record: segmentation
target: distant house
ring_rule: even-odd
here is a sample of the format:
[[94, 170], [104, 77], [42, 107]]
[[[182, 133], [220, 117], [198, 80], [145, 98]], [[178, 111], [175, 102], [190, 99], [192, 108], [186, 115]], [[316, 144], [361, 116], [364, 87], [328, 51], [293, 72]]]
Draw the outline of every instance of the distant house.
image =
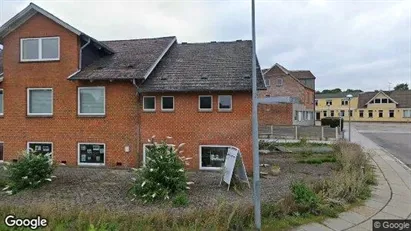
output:
[[263, 74], [267, 88], [268, 89], [259, 91], [259, 98], [261, 98], [263, 102], [259, 107], [259, 125], [314, 125], [314, 109], [315, 81], [316, 77], [310, 71], [306, 70], [290, 71], [277, 63], [269, 69], [264, 69]]
[[[0, 160], [12, 161], [17, 158], [18, 152], [24, 149], [32, 149], [40, 153], [53, 152], [53, 159], [59, 163], [82, 166], [115, 166], [132, 167], [144, 165], [146, 148], [151, 144], [147, 141], [155, 134], [157, 141], [172, 137], [168, 142], [175, 145], [186, 143], [183, 155], [193, 158], [188, 169], [219, 169], [224, 162], [228, 147], [235, 146], [241, 150], [247, 170], [252, 168], [251, 108], [252, 42], [248, 41], [220, 42], [180, 44], [175, 37], [106, 41], [100, 41], [87, 35], [34, 4], [31, 4], [0, 28], [0, 44], [4, 45], [3, 61], [0, 65], [0, 133]], [[258, 89], [266, 89], [258, 66]]]
[[[352, 121], [377, 122], [411, 122], [411, 90], [405, 90], [403, 91], [377, 91], [358, 93], [348, 93], [347, 92], [332, 94], [316, 94], [316, 103], [317, 105], [316, 110], [317, 120], [326, 117], [337, 117], [341, 115], [344, 119], [349, 119], [349, 113]], [[349, 111], [349, 103], [346, 97], [348, 94], [352, 94], [353, 97], [350, 102], [351, 111]]]

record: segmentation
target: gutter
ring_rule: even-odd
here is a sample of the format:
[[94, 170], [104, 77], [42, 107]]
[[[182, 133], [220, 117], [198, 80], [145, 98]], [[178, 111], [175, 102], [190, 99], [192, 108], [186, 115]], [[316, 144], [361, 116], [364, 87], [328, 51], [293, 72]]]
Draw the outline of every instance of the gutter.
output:
[[87, 43], [85, 44], [81, 47], [80, 48], [79, 57], [79, 61], [78, 70], [66, 78], [68, 79], [72, 78], [74, 76], [79, 73], [82, 69], [81, 67], [82, 63], [82, 53], [83, 49], [91, 43], [91, 39], [89, 36]]

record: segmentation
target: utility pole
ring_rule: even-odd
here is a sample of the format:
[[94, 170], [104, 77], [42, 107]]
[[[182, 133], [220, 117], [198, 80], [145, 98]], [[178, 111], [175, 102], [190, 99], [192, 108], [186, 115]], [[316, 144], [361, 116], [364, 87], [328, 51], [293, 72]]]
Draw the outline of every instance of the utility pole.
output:
[[253, 190], [254, 210], [255, 228], [259, 231], [261, 230], [261, 209], [260, 186], [260, 163], [259, 159], [258, 126], [258, 111], [257, 88], [256, 65], [256, 44], [255, 21], [255, 0], [251, 0], [252, 6], [252, 138], [253, 140], [252, 144], [253, 156]]

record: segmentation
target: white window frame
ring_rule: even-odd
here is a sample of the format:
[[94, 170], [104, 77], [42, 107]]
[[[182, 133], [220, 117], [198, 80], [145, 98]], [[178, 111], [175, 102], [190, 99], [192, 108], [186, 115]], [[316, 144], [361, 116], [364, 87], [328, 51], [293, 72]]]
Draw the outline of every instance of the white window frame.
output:
[[[214, 111], [213, 110], [213, 96], [211, 95], [199, 95], [198, 100], [198, 107], [199, 111], [206, 112]], [[211, 99], [211, 108], [205, 108], [207, 109], [201, 108], [201, 102], [200, 104], [201, 100], [200, 102], [201, 97], [210, 97]]]
[[[403, 118], [411, 118], [411, 109], [404, 109], [403, 112]], [[405, 116], [407, 110], [408, 114], [409, 112], [409, 116]]]
[[[151, 112], [156, 111], [156, 96], [143, 96], [143, 111], [147, 112]], [[144, 99], [147, 98], [154, 98], [154, 109], [146, 109], [145, 107], [145, 103]]]
[[[78, 101], [77, 105], [78, 109], [78, 115], [81, 116], [105, 116], [106, 114], [106, 90], [104, 86], [97, 86], [95, 87], [78, 87], [77, 94], [78, 92]], [[103, 103], [104, 105], [103, 109], [104, 109], [103, 113], [81, 113], [81, 109], [80, 94], [81, 90], [86, 90], [89, 89], [103, 89], [104, 99]]]
[[0, 108], [1, 109], [0, 116], [3, 116], [4, 114], [4, 90], [0, 88], [0, 92], [1, 92], [3, 96], [2, 99], [2, 108]]
[[202, 167], [202, 147], [216, 147], [231, 148], [235, 148], [234, 146], [230, 145], [199, 145], [199, 169], [202, 170], [207, 170], [218, 171], [222, 169], [222, 167]]
[[[231, 112], [233, 108], [233, 102], [232, 95], [218, 95], [218, 111], [221, 112]], [[229, 96], [230, 98], [230, 108], [228, 109], [222, 108], [224, 109], [220, 108], [220, 98], [223, 96]]]
[[[146, 143], [144, 144], [143, 145], [143, 155], [142, 166], [145, 166], [146, 160], [146, 148], [147, 146], [151, 146], [155, 145], [151, 143]], [[175, 145], [173, 144], [167, 144], [168, 147], [175, 147]]]
[[270, 87], [271, 86], [270, 79], [266, 78], [265, 80], [266, 82], [265, 83], [267, 87]]
[[[54, 111], [54, 93], [53, 88], [27, 88], [27, 115], [30, 116], [52, 116]], [[38, 90], [51, 90], [51, 113], [31, 113], [30, 110], [30, 91], [35, 91]]]
[[[60, 59], [60, 37], [56, 36], [52, 37], [47, 37], [29, 38], [21, 38], [20, 41], [20, 61], [23, 62], [36, 62], [55, 61], [59, 61]], [[56, 58], [51, 58], [43, 59], [42, 56], [42, 40], [45, 39], [57, 39], [58, 41], [58, 57]], [[38, 59], [24, 59], [23, 56], [23, 41], [27, 41], [25, 40], [38, 40]]]
[[0, 159], [0, 163], [3, 163], [4, 162], [4, 142], [2, 141], [0, 141], [0, 144], [3, 144], [3, 158], [2, 156], [3, 159]]
[[[78, 166], [105, 166], [106, 162], [106, 158], [107, 154], [106, 144], [105, 143], [101, 143], [83, 142], [79, 142], [77, 148], [77, 157], [78, 161], [77, 162]], [[103, 145], [104, 147], [104, 162], [100, 164], [101, 163], [81, 163], [80, 160], [80, 145], [83, 145], [81, 144], [90, 145]]]
[[[170, 112], [174, 111], [175, 107], [175, 100], [174, 96], [161, 96], [161, 110], [166, 112]], [[165, 97], [172, 97], [173, 101], [173, 108], [171, 109], [164, 109], [163, 106], [163, 98]]]
[[52, 154], [50, 157], [52, 160], [53, 158], [54, 145], [53, 142], [41, 142], [29, 141], [31, 142], [27, 142], [26, 150], [28, 151], [29, 149], [29, 145], [32, 144], [51, 144], [52, 148], [51, 152]]

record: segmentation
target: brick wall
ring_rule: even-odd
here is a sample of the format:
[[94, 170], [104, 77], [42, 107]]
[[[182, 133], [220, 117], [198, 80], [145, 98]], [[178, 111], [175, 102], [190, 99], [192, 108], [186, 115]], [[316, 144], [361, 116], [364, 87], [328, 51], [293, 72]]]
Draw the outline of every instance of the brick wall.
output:
[[258, 107], [258, 112], [259, 126], [272, 125], [292, 125], [293, 123], [293, 106], [290, 102], [290, 104], [260, 104]]
[[[93, 142], [106, 144], [106, 166], [113, 166], [120, 162], [125, 166], [135, 166], [137, 160], [138, 126], [136, 89], [131, 82], [76, 82], [68, 81], [67, 77], [76, 71], [78, 66], [79, 44], [79, 37], [41, 15], [36, 15], [10, 34], [4, 40], [4, 81], [0, 86], [4, 91], [4, 115], [0, 120], [0, 141], [4, 141], [4, 154], [5, 160], [11, 160], [17, 158], [17, 153], [26, 148], [27, 142], [53, 142], [54, 159], [59, 162], [64, 160], [70, 165], [77, 165], [77, 142]], [[20, 38], [29, 37], [43, 37], [46, 36], [60, 36], [60, 61], [52, 62], [42, 62], [20, 63]], [[106, 116], [101, 118], [91, 117], [78, 117], [77, 112], [77, 90], [78, 86], [106, 86]], [[36, 118], [27, 117], [27, 87], [42, 87], [53, 88], [53, 116], [45, 118], [34, 117]], [[124, 153], [124, 146], [130, 146], [130, 153]]]
[[[276, 66], [264, 74], [264, 78], [270, 80], [270, 86], [267, 90], [263, 91], [259, 91], [259, 97], [262, 98], [266, 97], [266, 95], [270, 95], [270, 97], [283, 96], [287, 96], [296, 97], [300, 99], [302, 103], [306, 106], [307, 109], [314, 109], [314, 94], [315, 94], [314, 90], [305, 87], [299, 83], [293, 78], [282, 71], [279, 67]], [[278, 78], [283, 78], [283, 86], [278, 86], [276, 85]]]
[[[183, 155], [193, 158], [190, 163], [190, 168], [194, 169], [198, 169], [200, 164], [199, 153], [199, 145], [230, 145], [238, 147], [241, 150], [247, 170], [251, 172], [252, 166], [252, 156], [251, 117], [251, 92], [246, 92], [242, 93], [220, 93], [223, 94], [232, 94], [232, 98], [233, 108], [232, 112], [218, 112], [218, 94], [213, 94], [213, 112], [198, 112], [198, 93], [175, 93], [173, 94], [165, 93], [164, 96], [174, 96], [175, 106], [174, 112], [161, 112], [161, 95], [155, 94], [144, 94], [147, 95], [156, 95], [156, 112], [141, 112], [141, 132], [140, 157], [143, 157], [143, 144], [154, 135], [159, 139], [163, 140], [168, 136], [174, 137], [171, 143], [177, 145], [181, 143], [186, 143]], [[140, 103], [142, 106], [142, 97], [140, 97]]]

